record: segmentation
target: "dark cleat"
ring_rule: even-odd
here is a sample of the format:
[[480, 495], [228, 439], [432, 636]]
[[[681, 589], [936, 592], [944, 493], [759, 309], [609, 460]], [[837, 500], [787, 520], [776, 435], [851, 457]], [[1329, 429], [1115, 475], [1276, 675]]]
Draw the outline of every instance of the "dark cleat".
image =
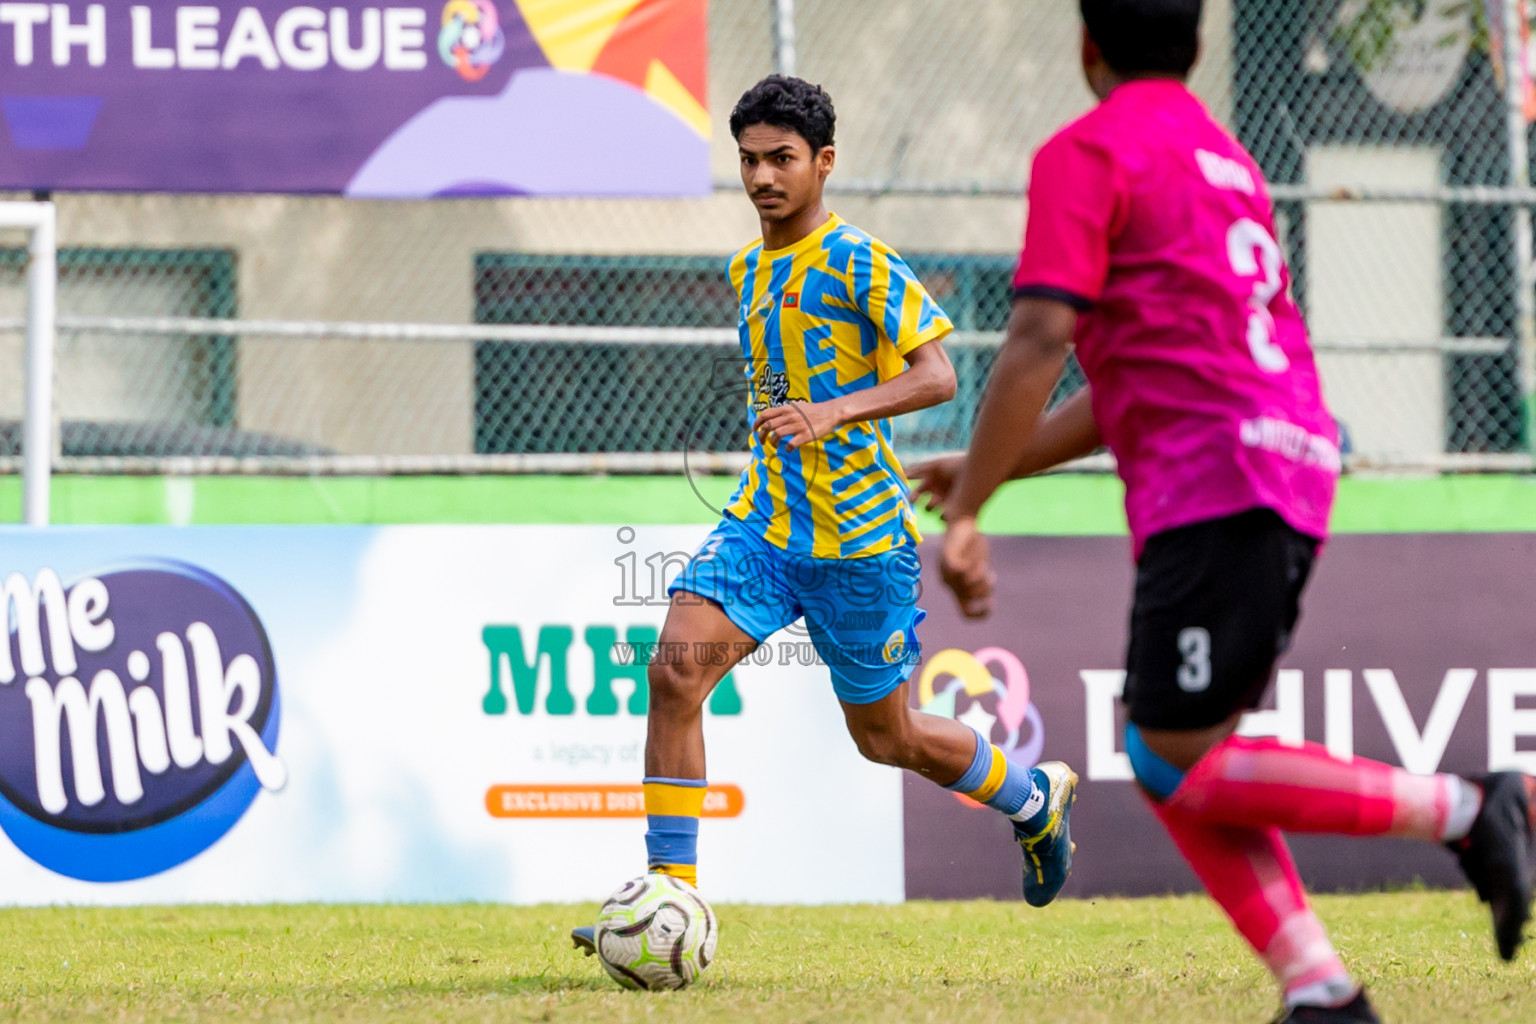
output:
[[1037, 834], [1026, 834], [1015, 825], [1016, 838], [1023, 850], [1023, 894], [1027, 903], [1036, 907], [1044, 907], [1054, 900], [1069, 877], [1075, 847], [1070, 838], [1070, 813], [1076, 798], [1077, 775], [1065, 764], [1058, 761], [1041, 763], [1036, 769], [1047, 778], [1049, 793], [1047, 804], [1049, 813], [1046, 823]]
[[1274, 1024], [1382, 1024], [1362, 990], [1348, 1003], [1338, 1007], [1298, 1006], [1286, 1010]]
[[571, 937], [574, 947], [582, 952], [587, 956], [595, 955], [597, 951], [595, 935], [595, 926], [574, 927], [571, 932]]
[[1523, 928], [1530, 916], [1533, 893], [1536, 888], [1536, 868], [1532, 859], [1536, 839], [1532, 813], [1532, 781], [1519, 772], [1501, 772], [1471, 779], [1483, 789], [1483, 805], [1466, 838], [1445, 844], [1456, 854], [1462, 870], [1474, 888], [1480, 900], [1490, 906], [1500, 956], [1507, 961], [1512, 960], [1523, 940]]

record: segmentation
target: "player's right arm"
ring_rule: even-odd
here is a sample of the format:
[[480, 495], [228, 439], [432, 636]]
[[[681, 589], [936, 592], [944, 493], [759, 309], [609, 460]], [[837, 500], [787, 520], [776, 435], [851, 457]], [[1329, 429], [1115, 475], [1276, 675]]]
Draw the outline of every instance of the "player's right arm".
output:
[[896, 376], [872, 387], [856, 390], [827, 401], [812, 403], [794, 403], [764, 410], [755, 421], [753, 429], [767, 447], [785, 447], [791, 450], [826, 437], [845, 424], [879, 420], [938, 405], [953, 398], [957, 387], [955, 371], [941, 343], [936, 340], [908, 350], [904, 356], [910, 368]]

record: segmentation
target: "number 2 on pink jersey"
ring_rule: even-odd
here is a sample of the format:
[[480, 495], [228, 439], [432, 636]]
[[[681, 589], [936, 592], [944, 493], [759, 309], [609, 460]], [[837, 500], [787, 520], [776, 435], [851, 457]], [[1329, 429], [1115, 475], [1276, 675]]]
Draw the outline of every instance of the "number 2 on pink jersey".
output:
[[1274, 339], [1274, 320], [1267, 307], [1282, 288], [1281, 271], [1284, 259], [1279, 245], [1264, 227], [1252, 219], [1242, 218], [1233, 223], [1227, 234], [1227, 253], [1233, 273], [1244, 278], [1261, 275], [1254, 285], [1249, 300], [1251, 310], [1247, 326], [1247, 342], [1252, 356], [1261, 369], [1270, 373], [1282, 373], [1289, 369], [1289, 359]]

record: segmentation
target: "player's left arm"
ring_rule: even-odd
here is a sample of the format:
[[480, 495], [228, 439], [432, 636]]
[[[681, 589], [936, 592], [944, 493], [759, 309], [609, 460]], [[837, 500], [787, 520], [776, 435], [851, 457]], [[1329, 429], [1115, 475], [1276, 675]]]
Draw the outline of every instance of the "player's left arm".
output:
[[829, 436], [838, 428], [848, 423], [882, 419], [942, 404], [955, 396], [957, 384], [954, 368], [941, 342], [933, 339], [903, 354], [909, 368], [891, 379], [869, 388], [858, 390], [825, 402], [811, 403], [796, 402], [764, 410], [755, 421], [754, 429], [766, 445], [780, 444], [792, 450], [816, 439]]

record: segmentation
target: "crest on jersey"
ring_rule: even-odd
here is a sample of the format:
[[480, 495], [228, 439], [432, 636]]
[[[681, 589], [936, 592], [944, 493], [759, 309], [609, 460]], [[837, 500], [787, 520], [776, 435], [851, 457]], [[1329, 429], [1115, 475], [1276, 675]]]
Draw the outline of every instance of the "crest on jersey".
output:
[[753, 406], [760, 411], [766, 408], [781, 406], [798, 399], [792, 398], [789, 393], [790, 386], [787, 374], [764, 367], [759, 373], [755, 383], [756, 399]]

